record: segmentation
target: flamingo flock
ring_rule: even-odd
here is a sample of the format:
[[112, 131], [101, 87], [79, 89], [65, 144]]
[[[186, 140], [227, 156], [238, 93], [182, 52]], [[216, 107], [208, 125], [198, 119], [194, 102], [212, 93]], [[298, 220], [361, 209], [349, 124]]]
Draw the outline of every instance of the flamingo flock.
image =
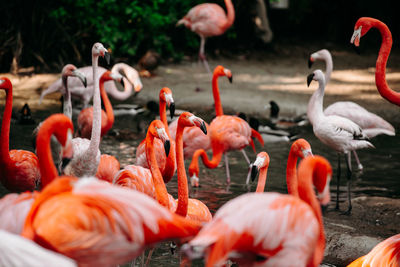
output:
[[[8, 78], [0, 77], [0, 88], [7, 94], [0, 135], [0, 182], [11, 192], [0, 199], [0, 266], [115, 266], [130, 262], [162, 242], [173, 241], [181, 247], [182, 267], [194, 259], [204, 258], [205, 266], [229, 266], [233, 262], [241, 266], [318, 266], [322, 263], [326, 246], [325, 232], [321, 207], [330, 204], [330, 183], [333, 172], [331, 165], [323, 156], [313, 154], [310, 143], [302, 137], [292, 143], [286, 165], [287, 194], [264, 192], [268, 187], [267, 174], [272, 156], [265, 151], [259, 152], [252, 164], [244, 149], [250, 145], [255, 152], [254, 137], [264, 146], [263, 137], [242, 118], [224, 114], [219, 93], [218, 78], [225, 76], [232, 83], [232, 71], [220, 65], [214, 69], [211, 83], [216, 117], [208, 124], [201, 118], [189, 112], [182, 112], [177, 120], [168, 125], [166, 110], [168, 105], [172, 119], [175, 108], [172, 89], [163, 86], [158, 96], [160, 120], [153, 120], [148, 126], [145, 137], [136, 150], [136, 165], [122, 166], [114, 155], [102, 154], [99, 148], [101, 140], [113, 126], [115, 120], [112, 105], [107, 95], [122, 99], [130, 96], [133, 88], [137, 93], [143, 87], [136, 71], [124, 63], [118, 63], [109, 71], [98, 66], [98, 57], [104, 57], [109, 63], [110, 55], [102, 43], [95, 43], [91, 49], [92, 66], [79, 69], [69, 63], [63, 69], [61, 79], [42, 92], [41, 99], [48, 93], [59, 91], [64, 94], [64, 114], [52, 114], [36, 129], [36, 153], [9, 149], [10, 129], [13, 95], [12, 83]], [[348, 208], [344, 214], [351, 215], [351, 169], [350, 155], [352, 151], [361, 167], [355, 150], [374, 147], [369, 139], [378, 134], [395, 135], [394, 128], [387, 122], [354, 103], [338, 102], [323, 110], [323, 100], [325, 87], [329, 80], [333, 65], [329, 51], [322, 50], [310, 55], [310, 64], [316, 60], [324, 60], [327, 66], [326, 73], [316, 70], [307, 77], [307, 87], [313, 80], [319, 83], [309, 102], [307, 114], [317, 138], [338, 153], [336, 208], [339, 209], [340, 154], [346, 155]], [[231, 182], [227, 151], [241, 150], [250, 169], [252, 181], [258, 176], [256, 191], [229, 200], [213, 214], [207, 202], [190, 197], [189, 184], [198, 188], [200, 172], [199, 157], [207, 168], [217, 168], [224, 156], [227, 185]], [[234, 9], [231, 0], [225, 0], [227, 13], [217, 4], [202, 4], [195, 7], [179, 22], [201, 36], [199, 57], [210, 72], [204, 53], [205, 38], [222, 34], [234, 23]], [[355, 46], [360, 46], [360, 39], [372, 28], [377, 28], [383, 37], [376, 68], [376, 85], [381, 95], [391, 103], [400, 105], [400, 94], [391, 90], [385, 79], [386, 64], [392, 44], [391, 34], [387, 26], [379, 20], [363, 17], [357, 21], [351, 41]], [[400, 233], [381, 242], [369, 253], [353, 261], [349, 266], [400, 266]], [[83, 108], [78, 117], [75, 132], [73, 123], [71, 94], [83, 99]], [[168, 193], [167, 183], [174, 179], [176, 171], [178, 198]], [[119, 81], [125, 88], [122, 93], [113, 84], [106, 81]], [[189, 160], [189, 183], [184, 160]], [[212, 158], [206, 153], [212, 149]], [[93, 106], [87, 107], [92, 98]], [[103, 101], [105, 112], [101, 107]]]

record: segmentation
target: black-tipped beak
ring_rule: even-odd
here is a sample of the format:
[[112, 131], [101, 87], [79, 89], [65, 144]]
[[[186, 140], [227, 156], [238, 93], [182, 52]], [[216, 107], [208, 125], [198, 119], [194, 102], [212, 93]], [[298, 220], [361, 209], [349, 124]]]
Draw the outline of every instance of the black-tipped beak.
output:
[[308, 63], [308, 67], [311, 68], [314, 62], [309, 58]]
[[87, 87], [87, 80], [85, 76], [83, 80], [81, 80], [85, 88]]
[[164, 143], [164, 147], [167, 158], [168, 157], [170, 150], [170, 141], [168, 140], [167, 139]]
[[229, 82], [232, 83], [233, 81], [233, 76], [229, 77], [228, 78]]
[[328, 206], [329, 205], [320, 205], [322, 213], [322, 214], [326, 214], [326, 213]]
[[353, 44], [354, 45], [352, 45], [356, 53], [359, 55], [361, 54], [360, 47]]
[[310, 84], [314, 77], [314, 73], [313, 73], [307, 76], [307, 86], [309, 87]]
[[252, 165], [251, 170], [251, 179], [253, 183], [258, 173], [258, 170], [256, 165]]
[[110, 53], [106, 52], [104, 54], [105, 61], [106, 60], [108, 66], [110, 63]]
[[62, 170], [64, 170], [67, 165], [68, 165], [71, 160], [71, 158], [63, 158], [62, 161]]
[[206, 136], [207, 134], [207, 129], [206, 125], [204, 121], [202, 121], [200, 127], [200, 128], [203, 132]]
[[173, 102], [171, 102], [169, 107], [170, 111], [170, 117], [172, 120], [175, 114], [175, 103]]

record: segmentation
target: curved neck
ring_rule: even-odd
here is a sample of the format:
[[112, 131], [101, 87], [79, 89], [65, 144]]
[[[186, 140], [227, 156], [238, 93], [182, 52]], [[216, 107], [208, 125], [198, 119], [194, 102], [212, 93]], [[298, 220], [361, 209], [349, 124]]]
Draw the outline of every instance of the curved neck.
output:
[[107, 120], [105, 128], [101, 130], [105, 133], [109, 131], [112, 127], [114, 122], [114, 115], [112, 106], [110, 101], [107, 95], [106, 91], [104, 87], [105, 80], [101, 78], [100, 81], [100, 88], [101, 98], [103, 102], [105, 109], [106, 114], [107, 116]]
[[160, 98], [159, 101], [159, 111], [160, 119], [163, 123], [167, 134], [170, 138], [170, 136], [168, 124], [166, 112], [166, 101], [165, 101]]
[[322, 118], [324, 116], [323, 111], [323, 102], [324, 92], [325, 86], [322, 81], [319, 81], [319, 87], [313, 94], [308, 104], [307, 113], [307, 115], [312, 125], [313, 124], [314, 126], [315, 121]]
[[41, 175], [41, 179], [42, 187], [43, 188], [54, 180], [58, 175], [57, 169], [56, 168], [52, 157], [50, 143], [50, 139], [55, 130], [56, 124], [42, 124], [42, 125], [37, 136], [36, 146], [37, 154], [39, 162], [39, 166]]
[[225, 0], [225, 4], [227, 9], [227, 20], [223, 26], [224, 30], [226, 30], [233, 24], [235, 17], [235, 13], [233, 5], [231, 1], [232, 0]]
[[123, 101], [130, 97], [132, 93], [133, 87], [131, 83], [127, 81], [127, 79], [123, 78], [124, 79], [124, 90], [122, 91], [118, 90], [117, 86], [114, 84], [107, 86], [107, 91], [109, 95], [111, 95], [114, 99], [118, 100]]
[[393, 104], [400, 105], [400, 93], [394, 91], [388, 86], [385, 75], [386, 71], [386, 66], [389, 55], [391, 50], [392, 44], [392, 36], [390, 31], [387, 26], [383, 23], [379, 21], [375, 21], [375, 23], [373, 23], [373, 27], [377, 28], [381, 32], [382, 41], [378, 57], [376, 62], [376, 66], [375, 79], [377, 88], [382, 97], [386, 99]]
[[267, 175], [268, 168], [266, 167], [262, 167], [260, 171], [258, 181], [256, 192], [259, 193], [260, 193], [264, 192], [265, 186]]
[[71, 94], [68, 88], [68, 76], [62, 76], [62, 82], [65, 89], [65, 91], [63, 97], [63, 114], [67, 116], [70, 119], [72, 119], [72, 109], [71, 98]]
[[91, 135], [90, 144], [86, 153], [92, 155], [92, 159], [96, 156], [99, 148], [101, 131], [101, 103], [99, 86], [98, 69], [98, 56], [92, 55], [93, 77], [93, 84], [94, 82], [93, 91], [94, 89], [93, 96], [93, 117], [92, 130]]
[[162, 205], [168, 208], [169, 208], [169, 202], [167, 190], [165, 185], [160, 171], [158, 166], [156, 157], [153, 146], [154, 138], [150, 133], [147, 133], [146, 140], [146, 156], [149, 168], [150, 167], [151, 172], [156, 194], [157, 201]]
[[324, 228], [322, 220], [322, 217], [320, 205], [316, 198], [313, 186], [313, 173], [315, 166], [316, 161], [308, 161], [304, 168], [299, 169], [298, 177], [298, 182], [299, 184], [298, 189], [299, 197], [308, 204], [312, 209], [318, 221], [320, 230], [316, 248], [313, 257], [313, 266], [318, 266], [322, 260], [324, 255], [325, 243]]
[[4, 163], [7, 163], [11, 161], [9, 154], [9, 140], [10, 124], [12, 111], [12, 107], [13, 97], [12, 88], [8, 88], [10, 89], [4, 91], [6, 91], [6, 100], [5, 109], [3, 113], [2, 125], [1, 132], [1, 136], [0, 157], [0, 161]]
[[189, 175], [191, 176], [194, 174], [198, 176], [199, 174], [199, 166], [198, 159], [201, 155], [202, 161], [206, 167], [211, 168], [216, 168], [220, 162], [223, 154], [222, 149], [214, 149], [213, 147], [213, 155], [211, 160], [209, 160], [207, 154], [204, 149], [202, 149], [196, 150], [194, 154], [191, 162], [189, 168]]
[[212, 86], [214, 102], [215, 108], [216, 116], [220, 116], [224, 114], [220, 98], [220, 96], [218, 84], [218, 75], [214, 74], [212, 80]]
[[296, 171], [297, 162], [298, 158], [292, 150], [290, 150], [287, 163], [286, 174], [286, 178], [288, 194], [298, 197], [298, 183], [297, 178]]
[[326, 65], [325, 76], [325, 80], [326, 84], [328, 84], [330, 80], [332, 71], [333, 69], [333, 63], [332, 58], [330, 53], [328, 52], [325, 56], [324, 54], [324, 58]]
[[178, 205], [176, 211], [176, 213], [186, 218], [188, 206], [188, 197], [189, 199], [188, 190], [188, 185], [186, 172], [184, 163], [183, 142], [183, 133], [184, 127], [181, 126], [178, 121], [176, 136], [175, 146], [176, 152], [177, 170], [178, 188]]

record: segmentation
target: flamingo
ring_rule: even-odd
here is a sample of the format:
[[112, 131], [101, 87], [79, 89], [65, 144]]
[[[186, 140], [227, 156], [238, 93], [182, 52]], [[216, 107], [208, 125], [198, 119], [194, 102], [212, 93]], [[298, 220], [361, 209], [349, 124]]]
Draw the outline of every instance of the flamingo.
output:
[[0, 151], [0, 181], [8, 190], [20, 192], [28, 190], [31, 191], [37, 186], [40, 181], [40, 174], [37, 156], [32, 152], [24, 150], [9, 150], [9, 139], [11, 115], [12, 111], [13, 93], [12, 83], [7, 77], [0, 77], [0, 88], [6, 91], [6, 102], [2, 122], [0, 137], [1, 144]]
[[[132, 89], [134, 90], [135, 94], [139, 93], [143, 86], [138, 73], [135, 69], [124, 63], [116, 63], [111, 70], [112, 73], [119, 73], [124, 75], [124, 91], [119, 91], [114, 83], [107, 83], [105, 87], [107, 94], [109, 94], [115, 99], [122, 101], [128, 99], [132, 94]], [[68, 83], [72, 96], [81, 100], [83, 104], [83, 108], [88, 107], [90, 101], [93, 97], [94, 86], [92, 72], [92, 66], [87, 66], [77, 69], [86, 76], [88, 80], [88, 88], [83, 88], [78, 79], [69, 79]], [[59, 91], [59, 92], [63, 92], [63, 88], [62, 79], [58, 79], [45, 90], [41, 92], [40, 103], [46, 95]], [[108, 70], [99, 66], [99, 74], [100, 76]]]
[[[160, 168], [163, 178], [164, 182], [167, 183], [171, 180], [176, 170], [176, 163], [175, 142], [173, 141], [169, 143], [171, 143], [170, 152], [167, 158], [164, 152], [163, 143], [159, 139], [155, 139], [155, 151], [157, 160], [157, 164]], [[167, 134], [169, 139], [171, 139], [170, 130], [169, 132], [166, 112], [167, 104], [170, 109], [171, 119], [174, 115], [175, 107], [171, 89], [167, 87], [163, 87], [160, 91], [159, 96], [159, 109], [160, 119], [163, 123]], [[144, 139], [137, 148], [136, 153], [136, 165], [144, 167], [149, 168], [148, 161], [146, 155], [146, 143]]]
[[182, 19], [177, 22], [177, 26], [182, 24], [189, 29], [199, 35], [201, 40], [199, 54], [199, 58], [203, 63], [208, 73], [212, 74], [211, 73], [208, 63], [206, 59], [204, 50], [206, 38], [208, 37], [222, 35], [227, 29], [231, 27], [234, 21], [235, 17], [235, 13], [233, 5], [231, 0], [224, 0], [226, 5], [227, 13], [218, 5], [213, 3], [205, 3], [197, 5], [189, 10], [189, 11]]
[[348, 267], [359, 267], [366, 266], [370, 267], [391, 266], [399, 266], [400, 260], [400, 234], [398, 234], [388, 238], [377, 245], [366, 255], [357, 259], [348, 265]]
[[199, 149], [195, 151], [189, 167], [189, 171], [192, 186], [199, 186], [199, 171], [198, 158], [201, 156], [203, 163], [209, 168], [216, 168], [220, 162], [223, 154], [225, 158], [225, 164], [227, 176], [227, 183], [230, 184], [230, 178], [228, 158], [226, 152], [230, 150], [241, 150], [248, 164], [251, 164], [243, 149], [250, 144], [255, 150], [252, 137], [256, 137], [258, 139], [262, 146], [264, 146], [263, 140], [260, 134], [249, 126], [249, 124], [243, 119], [236, 116], [224, 115], [220, 98], [218, 84], [218, 77], [223, 76], [227, 76], [230, 82], [232, 81], [232, 75], [230, 70], [220, 65], [215, 68], [212, 83], [216, 115], [209, 127], [210, 133], [210, 138], [213, 155], [211, 160], [208, 159], [205, 149]]
[[[106, 111], [101, 110], [101, 137], [105, 135], [112, 127], [114, 122], [114, 117], [112, 105], [108, 97], [104, 87], [105, 82], [114, 80], [115, 81], [122, 82], [122, 76], [118, 73], [113, 73], [109, 71], [105, 71], [101, 76], [99, 82], [100, 91], [101, 97]], [[89, 139], [91, 136], [93, 121], [93, 106], [82, 110], [79, 114], [77, 124], [78, 122], [78, 133], [79, 137]]]
[[107, 181], [111, 184], [113, 182], [113, 178], [116, 176], [120, 169], [120, 164], [119, 162], [114, 156], [106, 154], [102, 154], [100, 158], [100, 160], [98, 168], [95, 176], [99, 179], [102, 180]]
[[[347, 118], [354, 122], [362, 128], [364, 133], [370, 138], [374, 137], [381, 134], [385, 134], [391, 136], [395, 136], [395, 130], [393, 126], [388, 122], [379, 116], [366, 110], [366, 109], [354, 102], [348, 101], [340, 101], [329, 105], [324, 111], [325, 116], [336, 115]], [[309, 61], [309, 65], [310, 67], [315, 60], [323, 60], [326, 64], [325, 78], [326, 84], [329, 82], [331, 74], [333, 67], [332, 58], [330, 53], [327, 49], [323, 49], [311, 54]], [[351, 152], [353, 152], [359, 170], [363, 170], [363, 167], [359, 160], [358, 156], [355, 150]]]
[[[305, 158], [300, 164], [298, 172], [299, 182], [298, 189], [299, 197], [274, 193], [247, 193], [227, 202], [217, 212], [212, 221], [203, 227], [196, 237], [182, 247], [183, 252], [192, 259], [201, 257], [206, 254], [206, 267], [223, 265], [225, 261], [231, 258], [239, 264], [255, 266], [318, 266], [323, 259], [325, 244], [324, 230], [320, 206], [316, 198], [313, 186], [313, 181], [317, 181], [314, 185], [322, 199], [329, 200], [329, 183], [332, 172], [331, 166], [327, 160], [319, 156]], [[266, 177], [266, 169], [269, 163], [269, 157], [264, 157], [259, 159], [256, 166]]]
[[340, 173], [340, 154], [343, 153], [345, 154], [347, 170], [347, 186], [348, 208], [345, 214], [350, 214], [352, 209], [350, 188], [351, 186], [351, 176], [352, 174], [349, 153], [350, 151], [364, 148], [373, 148], [374, 146], [367, 140], [368, 138], [357, 124], [346, 118], [335, 115], [327, 116], [323, 113], [323, 99], [325, 87], [325, 80], [324, 75], [321, 70], [316, 70], [311, 74], [307, 76], [307, 85], [309, 86], [312, 80], [318, 81], [320, 87], [313, 94], [308, 104], [307, 115], [313, 123], [313, 130], [315, 135], [319, 140], [333, 149], [338, 153], [337, 195], [336, 200], [336, 209], [339, 209], [339, 195]]
[[0, 230], [0, 238], [3, 242], [0, 242], [0, 266], [49, 266], [72, 267], [76, 267], [77, 265], [74, 261], [64, 256], [49, 250], [43, 248], [30, 240], [24, 238], [18, 235], [12, 234], [6, 231]]
[[[96, 174], [100, 160], [100, 152], [99, 148], [101, 131], [101, 104], [99, 84], [95, 82], [94, 86], [93, 105], [93, 123], [90, 140], [78, 137], [73, 139], [74, 155], [70, 163], [65, 167], [64, 172], [65, 174], [79, 177], [88, 176], [93, 176]], [[98, 57], [100, 56], [105, 57], [108, 62], [109, 60], [109, 55], [107, 51], [101, 43], [95, 43], [92, 48], [92, 54], [93, 76], [97, 82], [98, 64]]]
[[392, 90], [388, 85], [385, 77], [387, 60], [389, 56], [392, 45], [392, 36], [390, 31], [388, 27], [382, 22], [376, 19], [368, 17], [362, 17], [357, 20], [354, 28], [354, 32], [351, 38], [350, 42], [357, 48], [359, 47], [361, 37], [365, 35], [371, 28], [377, 28], [381, 34], [382, 40], [380, 49], [376, 64], [375, 80], [377, 88], [381, 96], [393, 104], [400, 106], [400, 93]]

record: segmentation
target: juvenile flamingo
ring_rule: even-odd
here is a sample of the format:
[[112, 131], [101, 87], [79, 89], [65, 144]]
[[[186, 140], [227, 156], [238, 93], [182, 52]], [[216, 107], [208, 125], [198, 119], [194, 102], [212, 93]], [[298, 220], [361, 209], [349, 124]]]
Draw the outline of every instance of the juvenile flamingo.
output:
[[[167, 157], [164, 152], [163, 144], [159, 139], [155, 139], [154, 147], [156, 155], [158, 165], [162, 174], [164, 182], [167, 183], [171, 180], [176, 170], [176, 162], [175, 143], [172, 139], [171, 142], [170, 152]], [[169, 139], [171, 139], [166, 113], [166, 107], [168, 106], [170, 109], [171, 119], [174, 115], [175, 107], [171, 89], [167, 87], [163, 87], [159, 93], [159, 111], [160, 119], [163, 123], [167, 134]], [[137, 148], [136, 153], [136, 165], [144, 167], [149, 169], [149, 166], [146, 154], [146, 144], [144, 139]]]
[[189, 10], [189, 11], [182, 19], [177, 22], [177, 26], [182, 24], [186, 27], [200, 36], [201, 40], [199, 54], [199, 58], [203, 63], [208, 73], [211, 73], [207, 60], [206, 60], [204, 48], [205, 46], [205, 41], [207, 37], [222, 35], [233, 23], [235, 18], [235, 13], [233, 5], [231, 0], [225, 0], [226, 10], [227, 8], [227, 14], [219, 5], [212, 3], [205, 3], [197, 5]]
[[244, 120], [236, 116], [224, 115], [220, 98], [218, 84], [218, 77], [223, 76], [227, 76], [231, 83], [232, 80], [232, 75], [230, 70], [219, 65], [215, 68], [212, 83], [216, 116], [211, 123], [209, 127], [211, 144], [213, 156], [211, 160], [209, 160], [205, 150], [201, 149], [196, 150], [189, 167], [189, 174], [191, 178], [191, 182], [192, 186], [199, 186], [199, 167], [198, 158], [201, 156], [203, 163], [209, 168], [216, 168], [220, 162], [223, 154], [225, 158], [225, 164], [227, 176], [227, 183], [230, 184], [230, 176], [228, 158], [226, 152], [233, 150], [241, 150], [248, 164], [251, 164], [243, 149], [250, 144], [255, 150], [252, 137], [256, 137], [258, 139], [262, 146], [264, 146], [263, 140], [260, 134], [249, 126], [249, 124]]
[[[370, 138], [374, 137], [381, 134], [385, 134], [391, 136], [395, 136], [395, 130], [393, 126], [388, 122], [379, 116], [366, 110], [366, 109], [354, 102], [348, 101], [340, 101], [334, 103], [330, 105], [323, 111], [326, 116], [332, 115], [336, 115], [347, 118], [354, 122], [362, 128], [364, 133]], [[311, 66], [313, 62], [317, 60], [321, 60], [325, 62], [326, 66], [325, 77], [326, 85], [329, 82], [333, 67], [332, 57], [329, 51], [325, 49], [323, 49], [311, 54], [309, 61], [309, 66]], [[359, 160], [358, 156], [355, 150], [353, 152], [359, 170], [363, 170], [363, 167]], [[311, 124], [313, 123], [311, 120]]]
[[[119, 91], [114, 83], [106, 83], [105, 88], [106, 92], [115, 99], [122, 101], [128, 99], [132, 94], [133, 89], [135, 94], [140, 92], [143, 86], [138, 73], [135, 69], [124, 63], [116, 63], [111, 70], [111, 72], [116, 74], [118, 73], [123, 75], [124, 85], [124, 91]], [[87, 88], [83, 87], [78, 79], [73, 78], [68, 80], [68, 86], [70, 89], [72, 96], [81, 100], [83, 104], [83, 108], [89, 107], [89, 103], [93, 97], [94, 84], [93, 81], [92, 66], [86, 66], [78, 69], [87, 79]], [[62, 79], [58, 79], [45, 90], [41, 92], [40, 103], [46, 95], [56, 92], [62, 92], [63, 88]], [[100, 76], [108, 70], [99, 66], [99, 74]]]
[[377, 88], [382, 97], [394, 104], [400, 106], [400, 93], [392, 90], [388, 85], [385, 77], [387, 60], [389, 56], [392, 45], [392, 36], [390, 31], [388, 27], [382, 22], [376, 19], [368, 17], [361, 17], [356, 23], [354, 28], [354, 32], [351, 38], [350, 42], [357, 48], [359, 47], [361, 37], [365, 35], [371, 28], [377, 28], [381, 34], [382, 40], [380, 49], [376, 64], [375, 80]]
[[34, 190], [40, 181], [40, 174], [37, 156], [32, 152], [24, 150], [9, 150], [9, 144], [10, 124], [12, 111], [13, 93], [12, 83], [7, 77], [0, 77], [0, 88], [6, 91], [6, 102], [2, 122], [0, 137], [0, 181], [8, 190], [20, 192], [29, 190], [30, 191]]
[[[112, 127], [114, 122], [114, 115], [112, 105], [108, 97], [104, 87], [104, 83], [108, 81], [113, 81], [122, 82], [122, 76], [118, 73], [113, 73], [109, 71], [105, 71], [101, 76], [99, 82], [100, 91], [101, 97], [106, 111], [101, 110], [101, 137], [105, 135]], [[78, 133], [79, 137], [89, 139], [91, 136], [93, 121], [94, 107], [90, 107], [82, 110], [79, 115], [77, 120], [78, 126]]]
[[347, 186], [348, 208], [345, 214], [350, 214], [352, 209], [350, 188], [351, 186], [351, 177], [352, 176], [349, 151], [365, 148], [373, 148], [374, 146], [369, 142], [367, 137], [359, 126], [350, 120], [346, 118], [335, 115], [327, 116], [323, 113], [323, 99], [325, 87], [325, 80], [324, 75], [320, 69], [307, 76], [307, 83], [309, 87], [312, 80], [318, 81], [320, 87], [313, 94], [308, 104], [307, 115], [313, 123], [313, 130], [316, 137], [322, 142], [335, 150], [338, 154], [338, 163], [336, 209], [339, 209], [339, 196], [340, 174], [340, 154], [343, 153], [345, 154], [347, 169]]
[[[65, 167], [64, 172], [65, 174], [79, 177], [88, 176], [93, 176], [96, 174], [100, 160], [100, 152], [99, 148], [101, 131], [101, 104], [99, 84], [95, 82], [94, 86], [93, 105], [93, 121], [91, 134], [91, 138], [90, 140], [83, 138], [73, 138], [74, 155], [70, 163]], [[105, 57], [108, 62], [109, 60], [109, 55], [107, 51], [101, 43], [95, 43], [92, 48], [92, 56], [93, 74], [94, 80], [98, 81], [98, 57], [100, 56]]]
[[[329, 200], [329, 183], [332, 170], [328, 161], [319, 156], [305, 158], [300, 164], [298, 172], [299, 182], [298, 192], [300, 198], [276, 193], [248, 193], [240, 196], [224, 204], [217, 212], [211, 222], [204, 226], [197, 236], [181, 248], [191, 259], [206, 256], [206, 267], [217, 266], [222, 266], [226, 260], [231, 259], [240, 265], [253, 266], [288, 266], [292, 264], [299, 266], [319, 266], [323, 258], [325, 245], [324, 230], [320, 206], [316, 198], [313, 183], [319, 194], [324, 195], [324, 200]], [[256, 166], [266, 175], [266, 170], [269, 158], [263, 157]]]
[[383, 241], [377, 245], [366, 255], [359, 258], [347, 266], [350, 267], [364, 267], [362, 266], [374, 267], [389, 266], [394, 267], [399, 266], [400, 262], [400, 234], [397, 234]]

